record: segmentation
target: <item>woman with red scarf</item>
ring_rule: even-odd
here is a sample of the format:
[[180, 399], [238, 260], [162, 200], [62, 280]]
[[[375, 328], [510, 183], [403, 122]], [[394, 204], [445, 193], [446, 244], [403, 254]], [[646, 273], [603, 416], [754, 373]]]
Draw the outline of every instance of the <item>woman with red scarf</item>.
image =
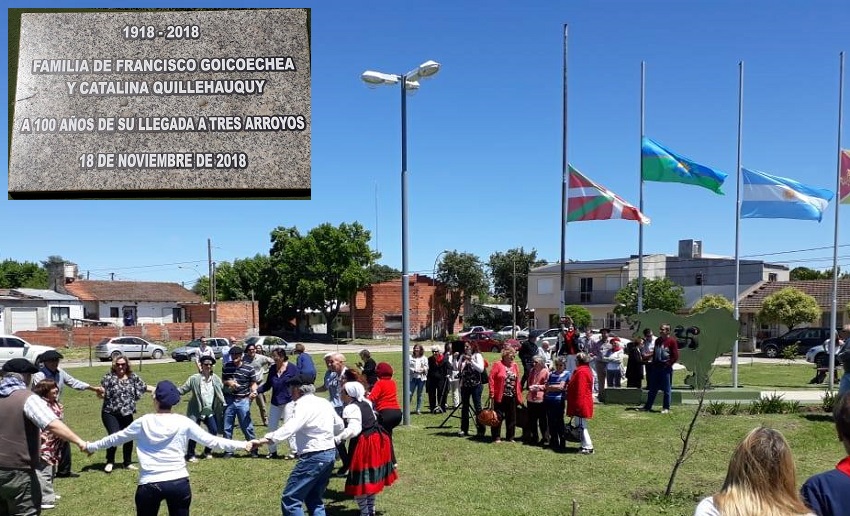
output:
[[589, 367], [590, 356], [583, 352], [576, 355], [577, 367], [570, 377], [567, 387], [567, 416], [577, 418], [574, 424], [582, 429], [581, 445], [580, 454], [590, 454], [594, 453], [593, 445], [587, 429], [588, 420], [593, 417], [593, 373]]

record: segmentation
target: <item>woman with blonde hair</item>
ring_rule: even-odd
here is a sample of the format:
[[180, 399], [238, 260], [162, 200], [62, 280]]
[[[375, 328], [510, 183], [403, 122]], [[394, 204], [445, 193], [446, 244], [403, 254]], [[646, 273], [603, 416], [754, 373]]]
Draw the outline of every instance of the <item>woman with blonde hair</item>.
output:
[[[101, 415], [103, 424], [108, 433], [115, 433], [128, 427], [133, 421], [133, 415], [136, 411], [137, 403], [146, 392], [153, 392], [153, 387], [148, 386], [141, 378], [132, 371], [130, 361], [122, 354], [118, 354], [113, 357], [111, 370], [101, 378], [101, 385], [104, 391]], [[138, 468], [132, 464], [133, 443], [125, 442], [122, 449], [124, 468], [134, 470]], [[104, 471], [110, 474], [113, 470], [117, 448], [113, 446], [107, 448]]]
[[696, 509], [694, 516], [814, 516], [800, 499], [796, 487], [796, 471], [793, 457], [789, 446], [783, 435], [776, 430], [758, 426], [745, 437], [733, 452], [723, 486], [719, 492], [702, 500]]

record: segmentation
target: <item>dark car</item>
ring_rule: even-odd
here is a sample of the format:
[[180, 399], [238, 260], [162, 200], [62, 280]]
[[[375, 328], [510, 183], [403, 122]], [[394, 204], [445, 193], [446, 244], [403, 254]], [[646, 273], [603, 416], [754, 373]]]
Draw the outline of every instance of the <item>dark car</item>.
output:
[[762, 351], [767, 358], [776, 358], [781, 356], [785, 348], [792, 345], [796, 345], [796, 354], [800, 354], [804, 355], [813, 347], [823, 345], [824, 341], [830, 338], [830, 328], [822, 327], [795, 328], [778, 337], [769, 338], [762, 341], [760, 345]]

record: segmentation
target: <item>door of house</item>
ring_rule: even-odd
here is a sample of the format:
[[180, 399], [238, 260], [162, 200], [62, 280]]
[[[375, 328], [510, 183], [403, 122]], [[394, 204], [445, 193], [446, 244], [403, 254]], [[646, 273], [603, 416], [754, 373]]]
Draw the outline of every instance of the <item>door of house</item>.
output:
[[123, 326], [135, 326], [137, 323], [137, 306], [125, 306], [122, 308], [123, 316]]
[[10, 332], [13, 333], [20, 331], [32, 331], [37, 330], [38, 326], [37, 321], [37, 308], [19, 308], [11, 308], [10, 320], [11, 324]]

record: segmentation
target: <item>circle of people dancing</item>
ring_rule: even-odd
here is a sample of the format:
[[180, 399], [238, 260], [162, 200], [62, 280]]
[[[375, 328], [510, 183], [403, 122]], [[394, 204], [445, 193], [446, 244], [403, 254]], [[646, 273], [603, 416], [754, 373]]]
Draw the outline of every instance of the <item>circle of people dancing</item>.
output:
[[[296, 344], [294, 364], [283, 348], [272, 349], [271, 358], [258, 354], [255, 346], [232, 346], [222, 360], [221, 375], [215, 374], [216, 355], [204, 352], [196, 357], [197, 371], [179, 387], [166, 379], [151, 387], [135, 374], [127, 357], [117, 354], [98, 387], [79, 381], [58, 366], [63, 355], [53, 350], [40, 357], [41, 368], [22, 358], [4, 363], [0, 380], [0, 413], [24, 416], [0, 418], [0, 438], [5, 444], [0, 453], [0, 514], [33, 516], [56, 507], [62, 497], [54, 491], [53, 478], [72, 475], [67, 443], [75, 443], [87, 455], [106, 449], [105, 474], [115, 469], [118, 445], [122, 447], [121, 468], [139, 471], [135, 499], [137, 516], [155, 516], [164, 502], [170, 516], [189, 516], [192, 497], [187, 464], [213, 458], [213, 449], [229, 459], [239, 449], [258, 459], [261, 446], [268, 446], [266, 458], [296, 461], [281, 493], [280, 506], [282, 515], [325, 515], [323, 496], [332, 476], [345, 477], [344, 493], [353, 497], [362, 516], [376, 515], [376, 496], [398, 479], [392, 432], [403, 421], [392, 366], [386, 362], [376, 363], [368, 350], [360, 351], [358, 369], [348, 368], [343, 353], [329, 353], [323, 358], [328, 369], [320, 386], [316, 388], [317, 370], [303, 344]], [[605, 387], [619, 387], [624, 376], [629, 387], [639, 387], [646, 375], [650, 395], [642, 410], [650, 411], [658, 391], [663, 391], [663, 412], [669, 412], [672, 365], [677, 361], [677, 345], [667, 324], [662, 324], [657, 338], [646, 328], [643, 340], [629, 343], [625, 351], [606, 328], [596, 340], [590, 330], [581, 335], [566, 317], [557, 349], [550, 349], [546, 340], [537, 345], [535, 332], [517, 350], [507, 346], [491, 366], [473, 342], [455, 342], [433, 347], [427, 358], [422, 345], [416, 344], [407, 360], [410, 376], [410, 404], [421, 414], [423, 389], [427, 394], [432, 414], [460, 410], [460, 436], [470, 436], [470, 420], [476, 425], [476, 438], [485, 439], [485, 424], [490, 427], [491, 443], [516, 442], [516, 426], [522, 426], [524, 442], [563, 451], [570, 441], [579, 443], [578, 453], [591, 456], [595, 450], [588, 429], [594, 406], [594, 391], [601, 397]], [[834, 417], [837, 433], [848, 456], [834, 470], [812, 476], [797, 494], [794, 462], [788, 444], [780, 432], [759, 426], [747, 435], [733, 452], [722, 489], [699, 503], [694, 516], [733, 514], [841, 515], [850, 513], [850, 397], [844, 395], [835, 404]], [[103, 401], [101, 418], [108, 435], [96, 441], [85, 441], [64, 423], [64, 407], [60, 400], [63, 386], [95, 392]], [[270, 393], [269, 403], [257, 401], [269, 432], [257, 438], [250, 414], [250, 405]], [[147, 392], [153, 395], [154, 412], [134, 418], [138, 402]], [[186, 416], [173, 410], [186, 395]], [[238, 422], [245, 440], [233, 439], [234, 426]], [[489, 395], [488, 409], [481, 404], [485, 385]], [[135, 441], [138, 467], [131, 460]], [[478, 417], [491, 410], [493, 417]], [[625, 354], [629, 365], [621, 366]]]

